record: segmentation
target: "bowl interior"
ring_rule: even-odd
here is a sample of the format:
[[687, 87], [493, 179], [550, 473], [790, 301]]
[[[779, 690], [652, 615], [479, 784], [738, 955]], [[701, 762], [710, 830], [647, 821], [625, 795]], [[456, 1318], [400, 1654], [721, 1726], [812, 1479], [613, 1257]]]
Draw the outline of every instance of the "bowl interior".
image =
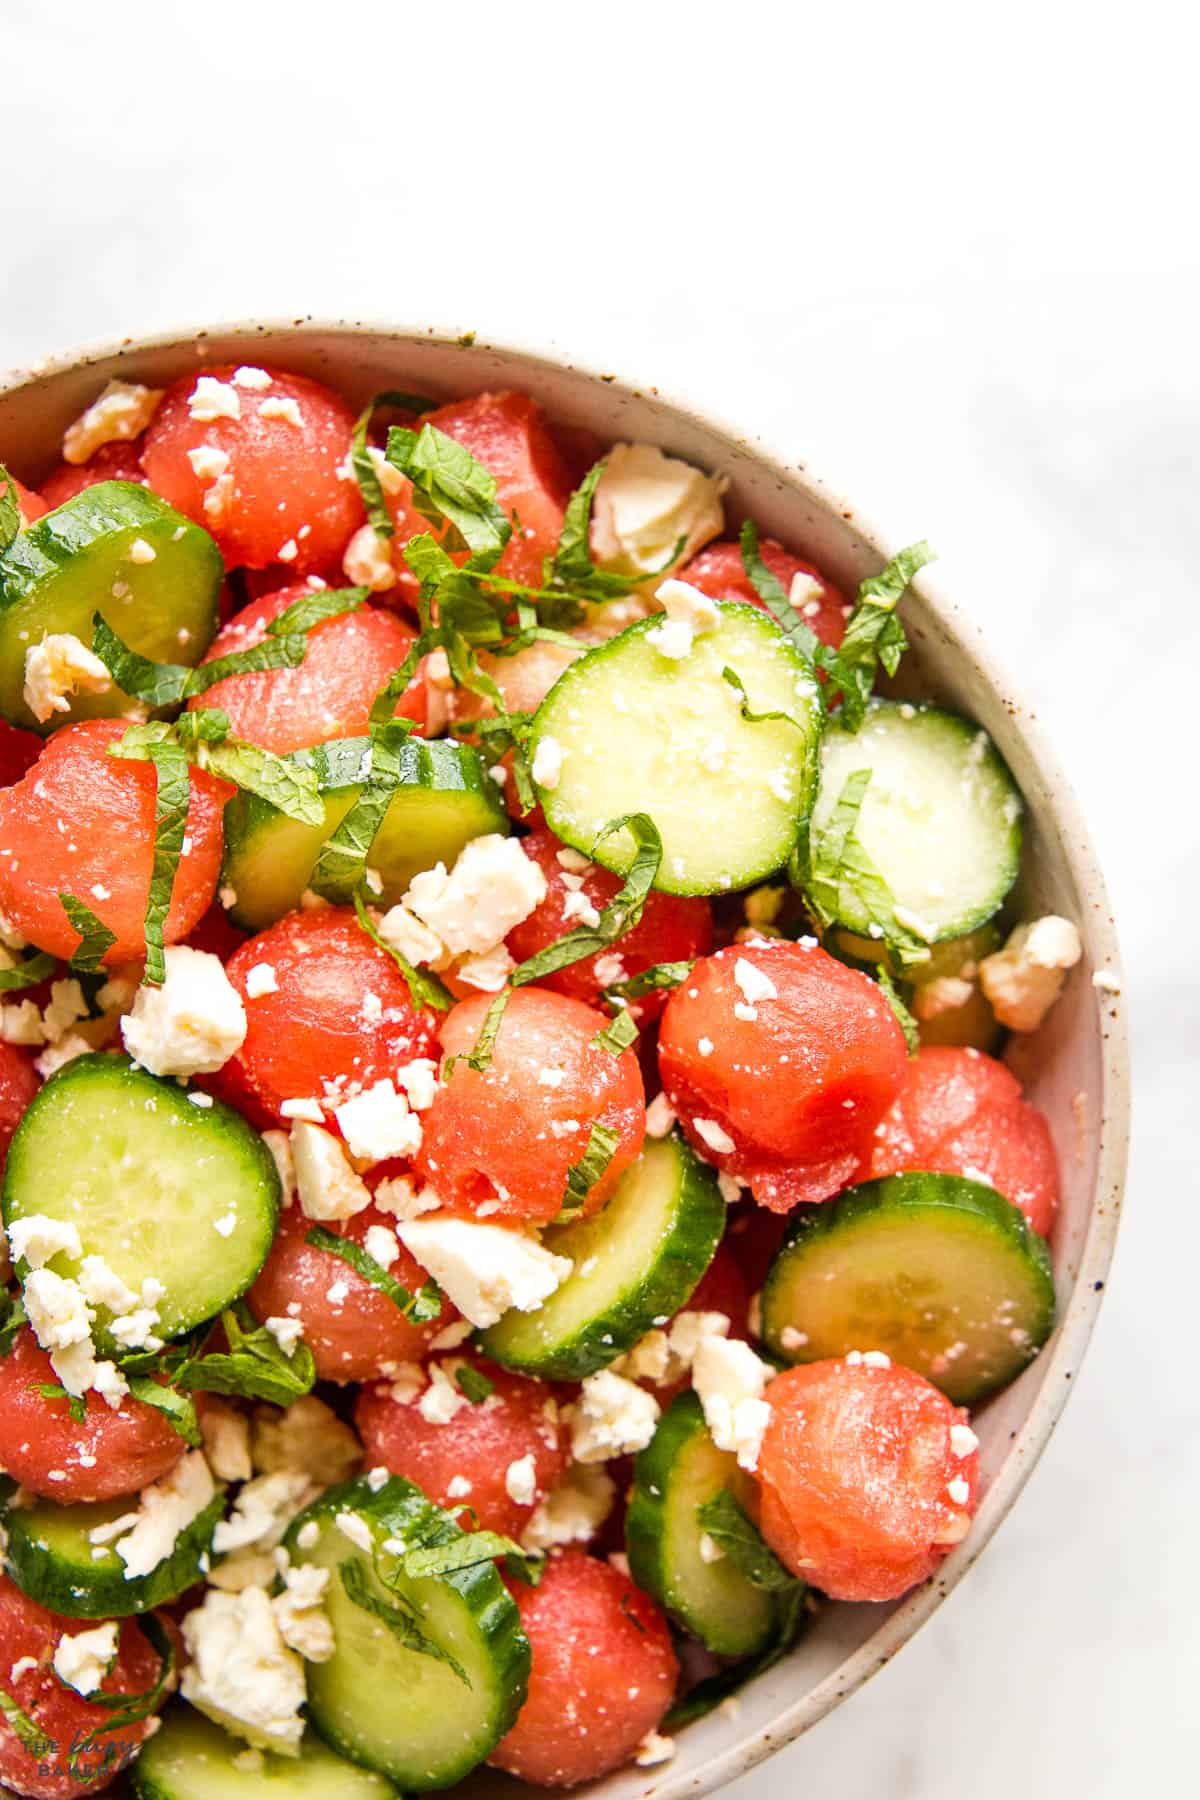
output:
[[[1052, 1248], [1062, 1316], [1054, 1336], [1035, 1364], [979, 1414], [985, 1496], [971, 1533], [933, 1580], [892, 1606], [830, 1605], [793, 1655], [741, 1693], [737, 1703], [683, 1732], [674, 1761], [655, 1770], [629, 1770], [596, 1785], [608, 1800], [705, 1793], [738, 1775], [805, 1729], [891, 1657], [968, 1568], [1012, 1504], [1062, 1409], [1097, 1310], [1114, 1243], [1127, 1137], [1127, 1061], [1122, 1006], [1093, 989], [1091, 971], [1116, 967], [1117, 948], [1103, 883], [1071, 795], [1032, 719], [982, 646], [975, 628], [922, 578], [902, 609], [913, 648], [902, 669], [904, 690], [943, 701], [977, 719], [994, 737], [1023, 791], [1028, 807], [1026, 853], [1015, 904], [1021, 913], [1052, 910], [1078, 921], [1086, 955], [1044, 1028], [1009, 1057], [1051, 1124], [1061, 1165], [1062, 1203]], [[387, 386], [448, 398], [486, 388], [515, 387], [531, 394], [557, 419], [610, 440], [644, 439], [730, 477], [727, 513], [734, 523], [746, 515], [821, 566], [847, 591], [878, 568], [886, 553], [857, 513], [799, 465], [782, 463], [750, 440], [615, 378], [527, 352], [394, 328], [301, 322], [237, 327], [104, 347], [18, 373], [0, 393], [0, 458], [31, 486], [57, 462], [61, 433], [112, 376], [162, 385], [204, 361], [271, 362], [327, 381], [358, 403]], [[513, 1789], [520, 1784], [484, 1771], [468, 1785], [473, 1796]]]

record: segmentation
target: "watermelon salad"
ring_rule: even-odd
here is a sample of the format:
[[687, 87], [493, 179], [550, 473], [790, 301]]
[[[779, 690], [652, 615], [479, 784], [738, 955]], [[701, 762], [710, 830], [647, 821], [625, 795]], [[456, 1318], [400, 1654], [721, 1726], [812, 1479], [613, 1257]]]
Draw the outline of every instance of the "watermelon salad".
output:
[[0, 472], [0, 1147], [5, 1155], [0, 1303], [0, 1781], [33, 1800], [97, 1793], [120, 1776], [147, 1800], [374, 1795], [449, 1788], [483, 1762], [552, 1788], [671, 1759], [676, 1733], [786, 1653], [827, 1602], [890, 1601], [928, 1579], [969, 1533], [982, 1479], [971, 1410], [1025, 1369], [1053, 1329], [1056, 1154], [1046, 1122], [999, 1055], [1008, 1034], [1036, 1031], [1082, 952], [1069, 919], [1015, 917], [1008, 899], [1022, 861], [1022, 796], [985, 731], [892, 685], [906, 645], [899, 604], [929, 551], [914, 545], [852, 592], [730, 510], [724, 479], [645, 443], [591, 444], [512, 391], [451, 400], [388, 390], [359, 412], [308, 376], [243, 364], [190, 373], [164, 391], [112, 381], [64, 435], [62, 463], [33, 486]]

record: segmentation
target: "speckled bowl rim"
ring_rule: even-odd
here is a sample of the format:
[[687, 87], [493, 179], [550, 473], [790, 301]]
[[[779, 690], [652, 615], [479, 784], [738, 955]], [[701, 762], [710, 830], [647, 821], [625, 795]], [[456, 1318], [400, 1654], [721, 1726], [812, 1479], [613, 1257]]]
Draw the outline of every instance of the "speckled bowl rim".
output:
[[[971, 1568], [1020, 1494], [1064, 1409], [1099, 1311], [1115, 1247], [1128, 1148], [1130, 1077], [1124, 1004], [1099, 1015], [1103, 1110], [1095, 1125], [1097, 1161], [1088, 1225], [1077, 1259], [1073, 1289], [1050, 1343], [1033, 1366], [1040, 1372], [1037, 1393], [989, 1486], [965, 1544], [946, 1559], [937, 1576], [898, 1603], [833, 1672], [781, 1707], [769, 1722], [735, 1737], [694, 1768], [620, 1772], [588, 1787], [589, 1795], [651, 1796], [664, 1800], [709, 1793], [745, 1773], [804, 1732], [890, 1660]], [[206, 325], [88, 343], [0, 375], [0, 399], [24, 387], [40, 387], [94, 364], [176, 350], [192, 352], [208, 338], [252, 341], [277, 334], [327, 334], [339, 338], [378, 336], [395, 342], [398, 356], [423, 344], [477, 351], [510, 363], [514, 385], [521, 386], [521, 370], [590, 378], [633, 403], [646, 402], [762, 467], [783, 490], [797, 490], [816, 511], [853, 523], [853, 533], [882, 560], [895, 550], [823, 479], [720, 418], [673, 399], [654, 385], [629, 381], [549, 350], [445, 329], [304, 316]], [[1090, 966], [1119, 971], [1119, 950], [1102, 874], [1072, 790], [1042, 729], [1011, 697], [1016, 690], [971, 619], [922, 573], [914, 590], [948, 642], [1000, 698], [1045, 779], [1052, 814], [1074, 884], [1092, 903], [1082, 925]], [[778, 1680], [786, 1661], [763, 1680]]]

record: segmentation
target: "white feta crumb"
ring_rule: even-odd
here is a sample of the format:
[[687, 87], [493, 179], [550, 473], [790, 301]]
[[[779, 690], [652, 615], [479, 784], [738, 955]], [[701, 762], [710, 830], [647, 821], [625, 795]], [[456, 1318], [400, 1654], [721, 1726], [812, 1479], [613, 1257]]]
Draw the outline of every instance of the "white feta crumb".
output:
[[531, 1452], [510, 1462], [505, 1473], [505, 1488], [509, 1497], [518, 1505], [533, 1505], [537, 1491], [537, 1480], [535, 1460]]
[[223, 419], [239, 420], [241, 416], [240, 396], [235, 386], [210, 376], [199, 376], [188, 402], [189, 417], [198, 422], [207, 423]]
[[717, 1121], [706, 1118], [693, 1118], [692, 1123], [693, 1128], [708, 1148], [717, 1154], [732, 1154], [736, 1148], [734, 1140]]
[[746, 958], [740, 957], [735, 960], [734, 978], [746, 1001], [754, 1006], [762, 1001], [778, 998], [778, 991], [774, 983], [764, 971]]
[[956, 1477], [947, 1484], [947, 1495], [954, 1504], [961, 1506], [966, 1506], [970, 1493], [970, 1486], [966, 1479], [961, 1477]]
[[399, 1242], [394, 1232], [385, 1226], [371, 1225], [365, 1235], [364, 1247], [368, 1255], [386, 1271], [399, 1257]]
[[979, 1447], [979, 1438], [969, 1426], [958, 1423], [950, 1426], [949, 1441], [952, 1454], [957, 1458], [962, 1459], [972, 1454]]
[[202, 482], [215, 484], [226, 475], [231, 458], [227, 452], [213, 446], [202, 445], [187, 451], [187, 458], [197, 479]]
[[256, 391], [265, 391], [273, 385], [273, 379], [269, 372], [256, 366], [242, 365], [235, 369], [232, 379], [234, 385], [245, 390]]
[[1029, 1033], [1039, 1026], [1062, 989], [1067, 972], [1081, 959], [1082, 947], [1077, 929], [1070, 921], [1052, 914], [1017, 927], [1000, 951], [981, 960], [979, 967], [979, 981], [998, 1021], [1012, 1030]]
[[746, 1343], [709, 1334], [698, 1343], [693, 1364], [693, 1381], [710, 1432], [718, 1448], [736, 1454], [740, 1466], [748, 1470], [755, 1469], [769, 1417], [769, 1407], [762, 1397], [773, 1372]]
[[255, 964], [247, 971], [245, 982], [246, 996], [252, 1000], [279, 991], [275, 968], [271, 964], [263, 962]]
[[322, 1604], [331, 1572], [308, 1563], [283, 1570], [284, 1591], [272, 1600], [272, 1608], [283, 1642], [306, 1661], [317, 1663], [328, 1661], [334, 1655], [335, 1643], [332, 1624]]
[[712, 1565], [722, 1560], [726, 1554], [723, 1550], [708, 1533], [704, 1532], [700, 1537], [698, 1546], [701, 1560], [704, 1564]]
[[108, 668], [79, 638], [70, 633], [44, 634], [39, 643], [30, 647], [25, 653], [23, 697], [25, 704], [39, 723], [46, 723], [55, 713], [69, 713], [71, 696], [79, 692], [101, 694], [109, 692], [112, 684]]
[[436, 933], [432, 931], [401, 902], [393, 905], [378, 921], [379, 933], [385, 944], [396, 950], [415, 966], [432, 966], [444, 963], [447, 954], [446, 947]]
[[251, 1479], [253, 1472], [250, 1450], [250, 1425], [248, 1417], [229, 1401], [213, 1395], [208, 1396], [199, 1420], [205, 1456], [213, 1473], [219, 1480], [229, 1482], [245, 1482]]
[[592, 550], [598, 565], [640, 579], [656, 576], [667, 565], [678, 567], [724, 528], [721, 495], [726, 485], [722, 478], [714, 478], [648, 444], [617, 444], [607, 453], [605, 469], [594, 494], [591, 533]]
[[597, 1534], [610, 1514], [616, 1498], [616, 1484], [600, 1465], [575, 1463], [570, 1465], [563, 1477], [536, 1509], [522, 1533], [522, 1547], [531, 1551], [545, 1550], [561, 1545], [590, 1542]]
[[[467, 842], [450, 873], [442, 862], [414, 877], [404, 898], [404, 906], [438, 936], [453, 955], [478, 954], [492, 949], [535, 910], [547, 894], [545, 878], [537, 864], [523, 852], [519, 840], [490, 833]], [[381, 925], [381, 932], [387, 924], [388, 914]]]
[[303, 1474], [317, 1489], [329, 1487], [349, 1477], [361, 1459], [361, 1447], [353, 1430], [315, 1395], [305, 1395], [284, 1410], [263, 1405], [255, 1413], [252, 1432], [252, 1455], [255, 1469], [263, 1473]]
[[243, 1002], [216, 955], [178, 944], [165, 950], [166, 979], [160, 987], [140, 986], [131, 1012], [120, 1020], [125, 1047], [136, 1062], [156, 1075], [189, 1076], [219, 1070], [243, 1044], [248, 1026]]
[[397, 574], [391, 558], [390, 541], [378, 533], [370, 523], [365, 523], [353, 534], [344, 553], [342, 567], [347, 580], [353, 585], [365, 587], [372, 592], [384, 592], [396, 585]]
[[398, 1176], [381, 1181], [374, 1191], [374, 1203], [378, 1210], [405, 1221], [416, 1219], [441, 1208], [441, 1198], [432, 1187], [427, 1185], [419, 1189], [409, 1176]]
[[677, 1752], [674, 1740], [653, 1730], [644, 1736], [638, 1746], [634, 1759], [637, 1766], [644, 1768], [658, 1766], [672, 1760]]
[[13, 1219], [7, 1229], [9, 1252], [14, 1263], [26, 1263], [31, 1270], [42, 1269], [53, 1256], [64, 1254], [77, 1261], [83, 1253], [78, 1231], [74, 1224], [39, 1213]]
[[314, 1097], [299, 1097], [284, 1100], [279, 1108], [283, 1117], [295, 1121], [300, 1121], [320, 1125], [324, 1119], [324, 1111], [320, 1101]]
[[539, 738], [531, 767], [532, 777], [536, 785], [549, 791], [556, 790], [560, 781], [564, 758], [564, 753], [561, 743], [553, 736], [545, 735]]
[[580, 852], [568, 846], [563, 846], [556, 851], [556, 859], [560, 866], [567, 872], [580, 875], [588, 873], [593, 867], [591, 860]]
[[646, 1115], [646, 1132], [649, 1137], [656, 1139], [664, 1138], [671, 1132], [676, 1120], [676, 1115], [665, 1093], [661, 1091], [648, 1105]]
[[335, 1116], [352, 1154], [370, 1166], [393, 1157], [410, 1158], [420, 1149], [422, 1138], [422, 1129], [405, 1096], [397, 1091], [391, 1079], [385, 1077], [336, 1108]]
[[507, 1228], [455, 1218], [404, 1220], [397, 1229], [400, 1240], [445, 1292], [456, 1309], [477, 1328], [489, 1327], [511, 1308], [524, 1312], [536, 1310], [570, 1275], [573, 1265], [568, 1259], [553, 1254], [534, 1239]]
[[327, 1130], [306, 1120], [298, 1120], [291, 1131], [291, 1147], [300, 1207], [306, 1217], [319, 1222], [348, 1220], [371, 1204], [371, 1194], [350, 1163], [340, 1140]]
[[466, 957], [459, 963], [455, 972], [459, 981], [481, 992], [496, 993], [502, 989], [516, 965], [514, 959], [504, 944], [500, 943], [491, 950], [481, 955]]
[[273, 396], [261, 401], [258, 410], [258, 417], [266, 419], [280, 419], [298, 428], [303, 428], [304, 423], [298, 403], [294, 397]]
[[67, 1634], [60, 1639], [54, 1651], [52, 1667], [63, 1683], [85, 1698], [98, 1692], [105, 1677], [118, 1655], [119, 1623], [111, 1621], [73, 1635]]
[[[216, 1492], [209, 1467], [202, 1451], [190, 1451], [165, 1477], [141, 1491], [136, 1515], [125, 1515], [126, 1525], [116, 1539], [115, 1550], [124, 1565], [125, 1580], [146, 1576], [172, 1553], [178, 1537], [209, 1504]], [[103, 1542], [94, 1529], [89, 1535], [93, 1543]], [[112, 1531], [112, 1525], [98, 1529]]]
[[146, 429], [159, 405], [164, 391], [137, 384], [110, 380], [92, 405], [63, 433], [62, 458], [69, 464], [80, 465], [89, 461], [102, 446], [110, 442], [134, 440]]
[[302, 1658], [285, 1644], [272, 1603], [262, 1588], [252, 1586], [234, 1595], [209, 1588], [202, 1605], [185, 1616], [182, 1629], [189, 1657], [180, 1682], [181, 1696], [217, 1723], [257, 1748], [296, 1757], [305, 1728], [301, 1710], [307, 1694]]
[[454, 1501], [466, 1500], [473, 1491], [472, 1483], [466, 1478], [460, 1475], [454, 1475], [447, 1486], [447, 1497]]
[[303, 1322], [298, 1318], [275, 1315], [268, 1317], [264, 1322], [264, 1328], [273, 1338], [285, 1356], [289, 1357], [293, 1356], [303, 1336]]
[[601, 1462], [642, 1450], [653, 1436], [661, 1410], [658, 1401], [644, 1389], [608, 1368], [584, 1379], [572, 1419], [572, 1447], [575, 1460], [584, 1463]]

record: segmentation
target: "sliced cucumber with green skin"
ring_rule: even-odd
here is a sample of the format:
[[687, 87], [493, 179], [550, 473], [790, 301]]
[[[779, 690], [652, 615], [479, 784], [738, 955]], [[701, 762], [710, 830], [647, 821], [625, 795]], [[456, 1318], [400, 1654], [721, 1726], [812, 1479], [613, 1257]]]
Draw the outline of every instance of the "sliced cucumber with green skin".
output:
[[[362, 1477], [329, 1490], [292, 1522], [284, 1540], [293, 1563], [306, 1562], [332, 1571], [324, 1599], [337, 1646], [330, 1661], [306, 1664], [309, 1718], [333, 1749], [413, 1791], [449, 1787], [477, 1766], [511, 1727], [526, 1696], [531, 1654], [516, 1607], [491, 1560], [449, 1574], [412, 1579], [401, 1572], [405, 1551], [458, 1542], [464, 1535], [449, 1515], [435, 1506], [410, 1482], [394, 1476], [376, 1493]], [[374, 1604], [391, 1610], [427, 1641], [431, 1650], [408, 1647], [375, 1611], [353, 1599], [346, 1584], [351, 1572]], [[365, 1531], [371, 1539], [370, 1552], [357, 1541]], [[344, 1514], [352, 1536], [336, 1523]]]
[[[286, 760], [315, 770], [325, 807], [325, 821], [317, 827], [298, 823], [258, 796], [240, 791], [225, 810], [225, 858], [221, 881], [237, 895], [230, 916], [247, 930], [261, 930], [298, 906], [323, 846], [357, 799], [367, 765], [369, 739], [339, 740], [292, 753]], [[476, 749], [448, 741], [412, 739], [400, 751], [401, 779], [373, 845], [367, 863], [383, 882], [379, 902], [389, 906], [402, 897], [414, 875], [441, 862], [451, 867], [467, 841], [484, 834], [508, 834], [511, 825], [499, 790]]]
[[[812, 840], [817, 844], [849, 776], [867, 768], [872, 773], [857, 820], [856, 834], [889, 889], [901, 922], [931, 942], [968, 933], [996, 913], [1016, 878], [1021, 855], [1023, 803], [1018, 788], [987, 733], [955, 714], [930, 706], [874, 699], [858, 732], [852, 735], [831, 721], [822, 745], [820, 786], [812, 819]], [[853, 932], [866, 933], [870, 921], [859, 899], [845, 886], [839, 896], [838, 922]]]
[[726, 1210], [714, 1172], [699, 1160], [677, 1133], [659, 1141], [649, 1141], [638, 1160], [625, 1172], [607, 1205], [593, 1217], [548, 1230], [543, 1240], [547, 1249], [574, 1262], [573, 1273], [540, 1308], [527, 1314], [513, 1310], [477, 1337], [486, 1354], [507, 1368], [553, 1379], [578, 1380], [608, 1365], [646, 1333], [685, 1306], [713, 1258], [724, 1231]]
[[145, 1744], [132, 1771], [133, 1790], [139, 1800], [261, 1800], [265, 1794], [276, 1800], [390, 1800], [400, 1792], [386, 1777], [346, 1761], [311, 1731], [304, 1736], [297, 1759], [261, 1752], [250, 1760], [252, 1766], [238, 1766], [238, 1760], [246, 1757], [247, 1745], [182, 1701], [165, 1714], [160, 1730]]
[[[149, 1277], [165, 1287], [154, 1335], [175, 1337], [219, 1312], [249, 1288], [268, 1254], [279, 1214], [281, 1193], [277, 1169], [262, 1139], [235, 1110], [217, 1100], [204, 1109], [191, 1103], [179, 1085], [153, 1076], [116, 1053], [93, 1053], [76, 1058], [46, 1082], [26, 1111], [11, 1144], [4, 1177], [4, 1224], [41, 1213], [76, 1226], [84, 1255], [99, 1255], [136, 1295]], [[103, 1355], [119, 1350], [107, 1330], [112, 1315], [98, 1307], [94, 1335]], [[49, 1264], [61, 1276], [76, 1276], [79, 1261], [60, 1252]]]
[[880, 1350], [928, 1379], [958, 1404], [972, 1405], [1013, 1379], [1032, 1359], [1053, 1329], [1056, 1291], [1047, 1247], [1015, 1206], [988, 1186], [953, 1175], [913, 1172], [865, 1183], [833, 1202], [799, 1211], [772, 1262], [761, 1295], [763, 1335], [769, 1351], [793, 1364], [840, 1357], [852, 1350]]
[[[121, 690], [73, 696], [69, 712], [57, 712], [43, 724], [34, 719], [23, 699], [25, 654], [47, 634], [70, 633], [90, 647], [96, 610], [130, 647], [151, 660], [196, 665], [217, 630], [217, 598], [225, 574], [222, 556], [207, 532], [135, 482], [104, 482], [89, 487], [21, 532], [0, 558], [0, 712], [14, 724], [43, 733], [83, 718], [121, 716], [132, 704]], [[146, 559], [144, 549], [130, 555], [138, 540], [154, 554]]]
[[[686, 895], [723, 892], [762, 880], [785, 864], [797, 840], [815, 789], [819, 719], [814, 689], [799, 654], [767, 613], [741, 603], [721, 603], [719, 626], [696, 637], [689, 655], [675, 660], [656, 650], [653, 635], [662, 625], [661, 615], [639, 622], [570, 665], [551, 688], [533, 720], [530, 754], [563, 765], [555, 786], [538, 788], [547, 823], [564, 842], [622, 874], [634, 855], [627, 832], [597, 841], [605, 826], [622, 815], [640, 812], [650, 815], [663, 838], [663, 857], [656, 884], [662, 891]], [[750, 721], [742, 717], [743, 703], [752, 714], [783, 712], [787, 718]], [[730, 669], [744, 685], [746, 698], [723, 677]]]
[[743, 1504], [750, 1499], [754, 1483], [739, 1469], [735, 1455], [717, 1449], [707, 1429], [700, 1400], [690, 1391], [679, 1395], [663, 1415], [651, 1444], [639, 1454], [624, 1529], [632, 1579], [715, 1654], [737, 1657], [753, 1655], [769, 1642], [778, 1620], [774, 1597], [752, 1583], [727, 1556], [707, 1562], [702, 1552], [703, 1533], [697, 1510], [728, 1487]]
[[222, 1488], [196, 1518], [179, 1533], [169, 1555], [145, 1576], [126, 1578], [125, 1565], [110, 1542], [95, 1546], [88, 1534], [137, 1510], [137, 1495], [102, 1502], [57, 1506], [45, 1499], [8, 1510], [4, 1521], [8, 1541], [4, 1560], [7, 1573], [27, 1595], [53, 1611], [70, 1617], [109, 1618], [139, 1614], [173, 1601], [204, 1576], [214, 1529], [224, 1510], [225, 1496]]

